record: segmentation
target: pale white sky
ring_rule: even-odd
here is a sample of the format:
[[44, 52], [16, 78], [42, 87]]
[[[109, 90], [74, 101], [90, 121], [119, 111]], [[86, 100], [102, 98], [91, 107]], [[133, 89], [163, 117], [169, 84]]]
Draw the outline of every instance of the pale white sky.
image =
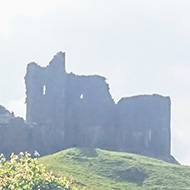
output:
[[99, 74], [105, 76], [111, 88], [111, 93], [116, 101], [125, 96], [130, 96], [140, 94], [151, 94], [155, 93], [170, 97], [172, 102], [172, 121], [171, 125], [172, 131], [172, 153], [181, 163], [190, 165], [190, 140], [189, 136], [190, 132], [189, 116], [190, 110], [190, 52], [190, 0], [184, 0], [85, 0], [6, 0], [0, 0], [0, 104], [13, 111], [19, 116], [25, 116], [25, 107], [24, 103], [25, 95], [24, 76], [26, 72], [26, 67], [28, 63], [34, 61], [43, 66], [47, 65], [52, 58], [57, 52], [62, 51], [66, 52], [66, 68], [68, 72], [73, 72], [77, 74]]

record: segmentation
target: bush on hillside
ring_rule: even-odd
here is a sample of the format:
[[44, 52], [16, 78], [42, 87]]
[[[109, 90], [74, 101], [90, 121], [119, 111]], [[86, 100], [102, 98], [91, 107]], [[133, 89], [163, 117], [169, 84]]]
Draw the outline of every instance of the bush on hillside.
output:
[[31, 158], [30, 154], [28, 153], [21, 153], [18, 155], [11, 154], [10, 160], [6, 160], [6, 159], [3, 154], [0, 157], [0, 190], [59, 190], [69, 190], [73, 189], [69, 186], [70, 182], [68, 179], [64, 178], [60, 178], [53, 176], [52, 172], [48, 172], [46, 171], [44, 166], [40, 165], [37, 158]]

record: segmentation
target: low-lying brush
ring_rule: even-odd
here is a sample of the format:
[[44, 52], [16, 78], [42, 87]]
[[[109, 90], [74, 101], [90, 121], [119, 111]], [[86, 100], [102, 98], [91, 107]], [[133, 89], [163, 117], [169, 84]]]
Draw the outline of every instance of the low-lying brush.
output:
[[[10, 160], [6, 160], [6, 159], [3, 154], [0, 157], [0, 190], [59, 190], [73, 190], [76, 188], [71, 188], [70, 185], [73, 181], [65, 177], [55, 177], [52, 172], [47, 172], [44, 166], [43, 165], [38, 163], [38, 161], [37, 157], [33, 159], [29, 153], [21, 153], [18, 155], [11, 154]], [[37, 156], [37, 152], [35, 155]]]

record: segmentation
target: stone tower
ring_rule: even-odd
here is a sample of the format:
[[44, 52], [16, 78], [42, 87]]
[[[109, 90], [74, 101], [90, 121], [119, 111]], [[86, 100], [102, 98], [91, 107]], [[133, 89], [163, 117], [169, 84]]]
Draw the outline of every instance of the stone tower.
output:
[[[64, 115], [64, 107], [65, 85], [66, 81], [65, 62], [65, 53], [60, 52], [55, 55], [53, 59], [47, 67], [43, 68], [39, 66], [35, 63], [30, 63], [27, 68], [27, 73], [25, 78], [26, 86], [26, 91], [27, 98], [26, 100], [27, 106], [26, 123], [32, 123], [34, 122], [40, 124], [46, 123], [47, 124], [57, 122], [62, 126]], [[62, 118], [60, 123], [58, 118]]]

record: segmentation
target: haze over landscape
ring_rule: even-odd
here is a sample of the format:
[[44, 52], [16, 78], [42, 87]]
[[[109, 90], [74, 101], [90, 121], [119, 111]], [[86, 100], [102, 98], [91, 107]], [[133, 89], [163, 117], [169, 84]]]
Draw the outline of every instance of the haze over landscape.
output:
[[81, 0], [80, 2], [76, 0], [35, 1], [35, 0], [27, 2], [23, 0], [13, 1], [9, 0], [1, 3], [0, 12], [0, 47], [1, 51], [0, 58], [1, 62], [0, 67], [0, 105], [4, 106], [11, 111], [14, 111], [16, 116], [20, 116], [25, 117], [25, 91], [24, 78], [26, 71], [26, 67], [28, 63], [34, 61], [43, 66], [47, 65], [57, 51], [66, 51], [66, 71], [82, 75], [98, 74], [106, 77], [110, 87], [111, 94], [116, 102], [122, 97], [143, 94], [160, 94], [166, 96], [170, 96], [172, 104], [171, 129], [172, 129], [172, 154], [183, 164], [190, 164], [189, 134], [190, 130], [189, 126], [190, 96], [190, 60], [189, 51], [190, 39], [189, 35], [190, 25], [189, 21], [190, 15], [189, 11], [190, 7], [190, 2], [186, 0], [163, 1], [139, 0], [106, 0], [102, 1], [98, 0], [94, 1]]

